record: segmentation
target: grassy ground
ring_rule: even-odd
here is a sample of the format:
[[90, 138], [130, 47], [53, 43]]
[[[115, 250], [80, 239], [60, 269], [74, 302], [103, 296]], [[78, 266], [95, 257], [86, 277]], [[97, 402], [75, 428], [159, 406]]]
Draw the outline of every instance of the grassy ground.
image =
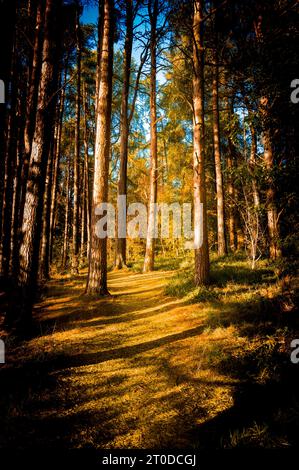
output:
[[299, 443], [299, 365], [290, 363], [290, 340], [299, 336], [295, 309], [296, 283], [290, 279], [278, 280], [272, 268], [262, 263], [254, 273], [244, 259], [214, 260], [212, 266], [212, 285], [208, 288], [194, 289], [189, 260], [179, 260], [180, 267], [164, 262], [155, 273], [140, 274], [136, 265], [134, 271], [112, 272], [109, 276], [109, 285], [113, 298], [101, 300], [88, 298], [83, 295], [86, 272], [74, 279], [58, 274], [49, 284], [45, 298], [36, 306], [35, 315], [40, 334], [29, 341], [19, 343], [7, 337], [7, 364], [0, 368], [1, 393], [0, 404], [0, 447], [29, 448], [38, 446], [45, 447], [145, 448], [180, 447], [284, 447]]

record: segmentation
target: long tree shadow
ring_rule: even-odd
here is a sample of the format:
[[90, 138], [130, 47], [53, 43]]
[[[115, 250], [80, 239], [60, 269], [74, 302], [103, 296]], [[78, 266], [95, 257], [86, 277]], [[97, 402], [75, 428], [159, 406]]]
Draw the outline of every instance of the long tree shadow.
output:
[[[35, 309], [35, 317], [36, 321], [35, 332], [37, 335], [50, 333], [57, 328], [71, 328], [75, 325], [81, 328], [94, 326], [94, 327], [125, 322], [130, 322], [135, 315], [137, 319], [148, 318], [159, 313], [164, 313], [171, 309], [175, 304], [183, 304], [184, 300], [178, 300], [168, 299], [153, 307], [153, 302], [161, 300], [161, 294], [158, 292], [153, 296], [157, 289], [156, 282], [162, 278], [160, 275], [153, 277], [153, 283], [145, 287], [145, 282], [144, 275], [131, 274], [134, 282], [133, 287], [129, 288], [122, 274], [112, 273], [109, 285], [117, 292], [109, 299], [90, 298], [77, 288], [68, 279], [67, 288], [54, 285], [51, 288], [51, 294], [46, 301], [46, 304], [42, 303]], [[142, 299], [138, 296], [143, 295]], [[128, 296], [130, 297], [128, 304]]]
[[[197, 336], [201, 334], [204, 328], [202, 325], [183, 331], [182, 332], [168, 335], [154, 340], [141, 343], [140, 342], [132, 346], [126, 346], [108, 350], [101, 351], [93, 353], [87, 353], [65, 356], [63, 360], [59, 357], [58, 362], [60, 369], [92, 365], [112, 360], [129, 358], [160, 347], [165, 346], [177, 341]], [[53, 365], [55, 361], [52, 360]]]
[[[8, 369], [0, 370], [1, 389], [0, 408], [0, 419], [1, 423], [0, 438], [0, 448], [18, 450], [23, 449], [50, 448], [55, 449], [72, 447], [70, 435], [88, 428], [96, 421], [100, 422], [101, 432], [100, 441], [104, 443], [111, 438], [108, 422], [113, 418], [117, 418], [120, 411], [112, 408], [98, 411], [94, 410], [69, 413], [70, 407], [76, 405], [73, 400], [69, 399], [68, 392], [57, 380], [56, 372], [60, 369], [58, 360], [54, 365], [52, 361], [45, 361], [39, 364], [29, 363], [17, 369]], [[126, 376], [121, 373], [113, 380], [125, 381]], [[78, 398], [80, 406], [84, 405], [85, 398], [82, 393]], [[109, 388], [102, 395], [106, 398], [113, 394]]]
[[238, 385], [233, 394], [234, 405], [229, 409], [222, 412], [213, 418], [194, 428], [189, 435], [189, 439], [200, 449], [246, 447], [258, 447], [273, 448], [291, 446], [298, 446], [299, 442], [299, 381], [298, 372], [295, 365], [285, 364], [285, 369], [281, 375], [279, 381], [270, 381], [265, 384], [247, 382]]
[[[290, 357], [290, 345], [292, 338], [299, 338], [299, 327], [298, 310], [295, 302], [291, 311], [285, 313], [281, 304], [282, 296], [278, 295], [270, 300], [258, 298], [241, 304], [231, 302], [225, 305], [223, 310], [210, 315], [206, 322], [208, 329], [233, 327], [237, 328], [238, 335], [245, 337], [253, 344], [258, 344], [257, 348], [250, 348], [241, 355], [229, 354], [222, 354], [216, 364], [216, 368], [220, 373], [239, 380], [233, 391], [233, 406], [209, 420], [199, 426], [195, 426], [190, 434], [190, 440], [195, 442], [199, 448], [242, 447], [282, 447], [299, 445], [299, 382], [298, 365], [292, 363]], [[294, 300], [298, 296], [298, 292], [294, 292]]]
[[[115, 436], [116, 430], [111, 430], [108, 424], [112, 418], [117, 420], [118, 414], [123, 412], [122, 408], [109, 407], [104, 410], [76, 411], [70, 415], [67, 409], [76, 405], [73, 400], [68, 397], [68, 391], [63, 388], [58, 378], [65, 376], [74, 375], [72, 368], [81, 366], [96, 365], [116, 359], [129, 359], [145, 352], [153, 350], [187, 338], [198, 336], [202, 331], [202, 327], [196, 327], [175, 334], [163, 336], [159, 339], [91, 354], [79, 354], [71, 357], [66, 351], [56, 357], [51, 354], [39, 360], [22, 363], [19, 367], [0, 369], [0, 380], [2, 385], [0, 404], [0, 417], [2, 425], [0, 435], [0, 447], [5, 448], [9, 447], [30, 449], [37, 445], [44, 447], [71, 447], [70, 436], [80, 430], [90, 427], [92, 423], [100, 423], [101, 430], [96, 438], [100, 445], [104, 445]], [[97, 401], [113, 395], [116, 391], [110, 387], [104, 387], [102, 381], [97, 390]], [[122, 368], [112, 380], [117, 381], [117, 393], [124, 393], [119, 388], [119, 384], [126, 382], [126, 373]], [[87, 399], [90, 383], [86, 392], [80, 389], [80, 379], [77, 386], [78, 402], [81, 407]], [[80, 371], [76, 371], [76, 377]]]
[[[159, 446], [211, 448], [240, 446], [249, 447], [264, 446], [273, 447], [298, 444], [299, 431], [299, 388], [297, 366], [290, 363], [289, 354], [276, 347], [264, 356], [248, 352], [240, 357], [226, 354], [214, 366], [222, 376], [227, 376], [227, 380], [212, 379], [208, 386], [212, 393], [216, 387], [228, 386], [233, 388], [233, 406], [209, 420], [209, 414], [198, 398], [190, 412], [190, 395], [181, 392], [178, 386], [182, 382], [187, 390], [190, 385], [196, 393], [201, 394], [201, 386], [205, 386], [203, 378], [195, 378], [183, 371], [171, 370], [171, 365], [163, 363], [172, 356], [172, 348], [177, 348], [176, 343], [193, 337], [196, 342], [205, 329], [226, 328], [232, 325], [238, 330], [238, 334], [251, 339], [258, 335], [264, 336], [291, 323], [290, 314], [295, 327], [294, 311], [286, 316], [279, 310], [279, 299], [261, 305], [260, 299], [253, 299], [242, 307], [235, 302], [223, 304], [219, 302], [211, 315], [197, 327], [183, 329], [180, 333], [166, 334], [156, 339], [141, 342], [136, 336], [136, 344], [122, 345], [127, 339], [126, 333], [103, 342], [105, 334], [94, 343], [94, 337], [86, 339], [78, 354], [72, 344], [67, 344], [62, 353], [56, 354], [51, 353], [40, 358], [30, 358], [17, 367], [0, 369], [1, 392], [0, 405], [0, 418], [2, 425], [0, 436], [0, 447], [25, 448], [30, 449], [37, 445], [50, 448], [78, 446], [71, 439], [73, 434], [87, 433], [93, 424], [93, 437], [85, 439], [84, 446], [95, 445], [104, 446], [113, 440], [116, 434], [129, 431], [139, 424], [132, 417], [128, 417], [125, 429], [117, 429], [123, 410], [122, 400], [116, 405], [116, 398], [127, 393], [127, 377], [138, 362], [149, 369], [154, 364], [158, 375], [152, 379], [154, 388], [161, 378], [169, 375], [168, 394], [155, 395], [145, 403], [147, 407], [154, 406], [157, 411], [167, 402], [173, 412], [163, 422], [164, 430], [177, 429], [175, 434], [172, 430], [168, 435], [158, 428], [163, 424], [158, 420], [149, 423], [149, 441]], [[97, 304], [88, 312], [60, 312], [67, 321], [73, 316], [79, 327], [97, 326], [142, 318], [163, 313], [173, 308], [173, 301], [143, 311], [136, 309], [137, 303], [130, 304], [131, 311], [127, 314], [121, 298], [117, 305], [112, 301]], [[108, 363], [107, 370], [111, 371], [110, 365], [117, 360], [129, 362], [125, 367], [115, 370], [113, 379], [115, 387], [105, 384], [101, 366], [98, 370], [99, 378], [95, 385], [93, 381], [79, 379], [93, 373], [87, 367]], [[264, 367], [273, 371], [269, 379], [260, 384], [256, 379], [257, 372]], [[70, 398], [68, 388], [63, 386], [63, 377], [74, 380], [77, 397]], [[112, 404], [94, 409], [88, 402], [96, 399], [97, 403], [109, 398]], [[142, 375], [136, 379], [138, 386], [142, 387]], [[195, 422], [199, 416], [205, 421], [199, 425]], [[183, 407], [187, 411], [183, 417], [180, 412]], [[215, 347], [219, 347], [218, 340], [214, 337]], [[141, 355], [152, 351], [150, 355]]]

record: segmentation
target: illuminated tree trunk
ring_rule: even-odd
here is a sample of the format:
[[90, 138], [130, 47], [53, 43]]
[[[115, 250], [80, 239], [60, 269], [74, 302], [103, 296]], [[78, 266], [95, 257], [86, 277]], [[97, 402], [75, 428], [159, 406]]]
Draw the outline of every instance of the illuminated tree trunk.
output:
[[62, 252], [61, 267], [66, 270], [67, 264], [68, 243], [69, 237], [69, 223], [70, 201], [70, 162], [68, 161], [66, 165], [66, 170], [65, 168], [66, 176], [66, 195], [65, 199], [64, 222], [64, 226], [63, 247]]
[[235, 190], [232, 173], [234, 168], [234, 152], [233, 145], [230, 141], [229, 146], [229, 151], [226, 159], [228, 171], [229, 171], [228, 178], [228, 184], [229, 206], [228, 222], [229, 232], [229, 237], [230, 249], [233, 253], [237, 248], [236, 222], [235, 199], [236, 195], [235, 194]]
[[[29, 72], [28, 91], [27, 100], [26, 119], [24, 133], [25, 159], [24, 158], [23, 166], [22, 179], [24, 183], [24, 194], [26, 189], [26, 184], [28, 172], [30, 153], [31, 155], [31, 148], [35, 122], [36, 108], [38, 89], [38, 84], [41, 68], [41, 58], [42, 36], [43, 6], [43, 2], [39, 0], [37, 4], [36, 20], [35, 29], [34, 45], [32, 59], [32, 65]], [[25, 195], [24, 195], [23, 200], [25, 200]]]
[[255, 175], [256, 160], [257, 146], [257, 139], [256, 132], [255, 128], [253, 124], [250, 124], [251, 142], [250, 158], [249, 163], [250, 169], [252, 176], [252, 185], [253, 197], [254, 205], [257, 210], [260, 208], [260, 199], [258, 189], [257, 181]]
[[107, 284], [107, 238], [99, 238], [96, 232], [96, 226], [99, 219], [95, 212], [98, 206], [102, 203], [108, 203], [108, 188], [109, 166], [111, 116], [112, 94], [113, 51], [114, 23], [113, 15], [114, 3], [112, 0], [104, 0], [103, 31], [101, 57], [100, 77], [98, 91], [96, 110], [97, 110], [94, 175], [92, 203], [91, 244], [89, 256], [89, 269], [86, 290], [87, 294], [109, 295]]
[[29, 54], [29, 61], [27, 69], [27, 91], [25, 104], [22, 104], [23, 109], [21, 113], [25, 116], [24, 122], [24, 126], [19, 126], [19, 132], [24, 134], [18, 138], [24, 147], [20, 148], [18, 159], [18, 176], [16, 180], [16, 186], [14, 194], [14, 220], [12, 224], [13, 228], [11, 233], [13, 240], [11, 244], [12, 257], [11, 258], [11, 271], [16, 279], [19, 265], [19, 242], [21, 237], [20, 230], [20, 223], [23, 219], [29, 164], [30, 155], [36, 116], [38, 90], [41, 68], [42, 42], [43, 31], [44, 3], [39, 0], [36, 3], [36, 11], [32, 6], [28, 5], [28, 15], [35, 15], [35, 28], [32, 35], [30, 28], [26, 33], [32, 42], [33, 46], [32, 53]]
[[98, 35], [97, 50], [98, 51], [97, 56], [96, 80], [95, 101], [95, 114], [97, 117], [97, 109], [99, 92], [99, 88], [101, 72], [101, 53], [102, 49], [103, 31], [104, 21], [103, 23], [104, 11], [104, 0], [98, 0], [99, 10], [98, 27], [97, 31]]
[[157, 181], [158, 177], [157, 158], [157, 121], [156, 98], [156, 80], [157, 68], [156, 63], [157, 33], [156, 33], [158, 13], [158, 0], [154, 0], [148, 4], [151, 27], [150, 52], [151, 58], [150, 92], [150, 184], [149, 207], [146, 248], [143, 272], [153, 271], [154, 267], [154, 256], [155, 242], [154, 233], [156, 213], [155, 212], [155, 205], [157, 201]]
[[[87, 213], [86, 188], [86, 167], [85, 169], [86, 152], [88, 151], [86, 148], [86, 142], [85, 135], [84, 136], [84, 158], [82, 172], [82, 182], [81, 205], [81, 224], [80, 247], [80, 263], [82, 264], [84, 261], [85, 256], [86, 238]], [[85, 130], [84, 133], [85, 134]]]
[[84, 110], [84, 182], [85, 186], [84, 187], [84, 194], [83, 196], [85, 200], [86, 213], [87, 233], [87, 250], [86, 248], [87, 255], [89, 254], [90, 246], [91, 221], [91, 209], [90, 198], [89, 175], [89, 155], [88, 151], [89, 147], [88, 142], [88, 133], [87, 110], [87, 97], [85, 84], [83, 82], [83, 88]]
[[78, 261], [79, 249], [79, 201], [79, 193], [80, 189], [79, 187], [80, 177], [79, 173], [80, 157], [80, 124], [81, 82], [81, 36], [79, 16], [79, 5], [76, 14], [76, 26], [77, 48], [77, 83], [76, 106], [75, 140], [74, 165], [73, 169], [74, 173], [73, 184], [74, 182], [74, 206], [73, 211], [72, 234], [72, 274], [78, 274], [78, 267], [79, 259]]
[[217, 231], [218, 249], [218, 253], [221, 257], [227, 253], [225, 229], [224, 199], [223, 185], [222, 166], [221, 162], [220, 139], [219, 112], [218, 92], [219, 80], [218, 59], [217, 52], [215, 49], [214, 54], [213, 70], [212, 91], [213, 122], [213, 132], [214, 154], [215, 163], [216, 185], [217, 213]]
[[274, 166], [274, 156], [272, 142], [271, 131], [269, 128], [269, 122], [270, 118], [269, 113], [269, 105], [267, 97], [262, 97], [260, 101], [260, 109], [263, 122], [263, 135], [264, 155], [264, 159], [267, 172], [267, 182], [268, 186], [266, 194], [266, 204], [267, 218], [269, 241], [269, 254], [271, 259], [276, 259], [281, 256], [281, 250], [279, 246], [280, 231], [279, 228], [279, 219], [276, 201], [275, 181], [273, 176]]
[[22, 293], [20, 317], [20, 322], [24, 327], [30, 323], [33, 303], [37, 285], [37, 280], [40, 236], [41, 236], [41, 224], [43, 209], [43, 200], [45, 185], [45, 181], [49, 151], [51, 132], [54, 116], [55, 102], [52, 95], [57, 86], [57, 61], [58, 57], [57, 50], [57, 16], [62, 2], [55, 0], [47, 0], [46, 4], [41, 76], [39, 85], [38, 102], [35, 129], [32, 143], [23, 220], [22, 225], [22, 239], [20, 247], [20, 266], [18, 280]]
[[55, 219], [57, 203], [57, 193], [59, 173], [59, 166], [61, 154], [62, 131], [63, 123], [63, 119], [65, 99], [65, 90], [67, 78], [68, 63], [68, 59], [66, 60], [62, 92], [61, 90], [57, 125], [56, 134], [55, 144], [54, 163], [54, 171], [52, 176], [51, 193], [51, 200], [50, 223], [50, 240], [49, 261], [49, 265], [53, 259], [53, 247], [55, 224]]
[[48, 280], [49, 276], [49, 248], [50, 238], [49, 240], [50, 233], [50, 229], [51, 195], [51, 186], [52, 180], [51, 178], [53, 170], [54, 156], [54, 149], [51, 149], [47, 167], [47, 171], [45, 184], [44, 201], [43, 205], [42, 226], [42, 231], [40, 251], [39, 266], [39, 280], [44, 281]]
[[[227, 138], [228, 144], [228, 149], [226, 157], [227, 179], [227, 192], [228, 196], [226, 200], [228, 205], [228, 224], [229, 246], [231, 252], [236, 251], [237, 245], [236, 222], [235, 197], [236, 197], [233, 176], [233, 172], [235, 163], [235, 159], [236, 151], [234, 143], [230, 135], [229, 134]], [[228, 85], [227, 74], [226, 75], [226, 94], [224, 98], [226, 113], [226, 118], [227, 122], [231, 122], [233, 118], [233, 108], [231, 96], [229, 94], [229, 89]]]
[[202, 0], [194, 0], [193, 28], [193, 106], [194, 110], [193, 121], [193, 159], [194, 177], [193, 181], [194, 185], [194, 236], [196, 245], [195, 250], [195, 283], [197, 286], [209, 283], [209, 254], [207, 224], [206, 193], [204, 143], [204, 75], [203, 52], [203, 32], [202, 28], [203, 6]]
[[[118, 196], [127, 196], [127, 171], [128, 149], [129, 129], [128, 108], [128, 104], [131, 69], [131, 61], [133, 38], [133, 9], [132, 0], [128, 0], [126, 4], [126, 35], [124, 51], [124, 70], [122, 94], [121, 113], [121, 126], [120, 149], [120, 168], [118, 186]], [[120, 239], [116, 233], [116, 257], [115, 266], [119, 269], [126, 265], [126, 237], [120, 237]], [[118, 213], [117, 228], [121, 222]]]

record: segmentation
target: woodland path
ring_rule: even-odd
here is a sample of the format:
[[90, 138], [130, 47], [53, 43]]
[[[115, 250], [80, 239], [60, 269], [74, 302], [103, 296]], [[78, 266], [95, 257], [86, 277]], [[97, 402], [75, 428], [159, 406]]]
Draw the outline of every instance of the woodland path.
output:
[[[109, 287], [113, 297], [102, 300], [88, 298], [83, 295], [86, 273], [81, 273], [74, 281], [60, 275], [50, 282], [46, 298], [38, 305], [35, 316], [40, 321], [41, 335], [21, 347], [18, 353], [14, 352], [13, 361], [18, 361], [19, 374], [14, 371], [16, 406], [9, 414], [8, 426], [14, 429], [18, 428], [20, 442], [24, 447], [34, 445], [62, 447], [131, 448], [191, 447], [198, 444], [197, 430], [199, 425], [212, 420], [217, 415], [233, 406], [233, 392], [236, 382], [204, 364], [205, 352], [216, 342], [221, 347], [231, 339], [231, 328], [210, 330], [205, 328], [206, 310], [201, 304], [191, 305], [164, 295], [164, 285], [174, 273], [157, 271], [149, 274], [137, 274], [124, 271], [111, 273], [109, 277]], [[7, 371], [8, 377], [10, 400], [12, 387], [9, 367]], [[19, 437], [15, 436], [10, 444], [19, 445], [14, 441]]]

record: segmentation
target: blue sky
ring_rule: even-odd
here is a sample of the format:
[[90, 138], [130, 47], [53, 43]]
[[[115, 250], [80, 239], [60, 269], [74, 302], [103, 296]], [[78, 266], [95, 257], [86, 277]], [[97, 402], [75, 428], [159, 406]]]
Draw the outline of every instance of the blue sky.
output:
[[98, 17], [98, 6], [96, 5], [92, 5], [88, 6], [85, 6], [81, 18], [82, 23], [86, 24], [87, 23], [93, 23], [93, 24], [97, 23]]
[[[99, 12], [98, 9], [98, 1], [93, 0], [90, 4], [91, 5], [85, 5], [83, 9], [83, 13], [81, 17], [81, 22], [84, 24], [97, 24]], [[140, 53], [142, 49], [138, 44], [134, 43], [133, 48], [133, 56], [137, 63], [139, 62], [140, 57]], [[158, 77], [158, 82], [163, 83], [165, 80], [164, 72], [160, 71], [158, 73], [157, 79]], [[117, 49], [117, 46], [115, 46], [115, 49]], [[118, 47], [122, 47], [120, 46], [118, 45]]]

